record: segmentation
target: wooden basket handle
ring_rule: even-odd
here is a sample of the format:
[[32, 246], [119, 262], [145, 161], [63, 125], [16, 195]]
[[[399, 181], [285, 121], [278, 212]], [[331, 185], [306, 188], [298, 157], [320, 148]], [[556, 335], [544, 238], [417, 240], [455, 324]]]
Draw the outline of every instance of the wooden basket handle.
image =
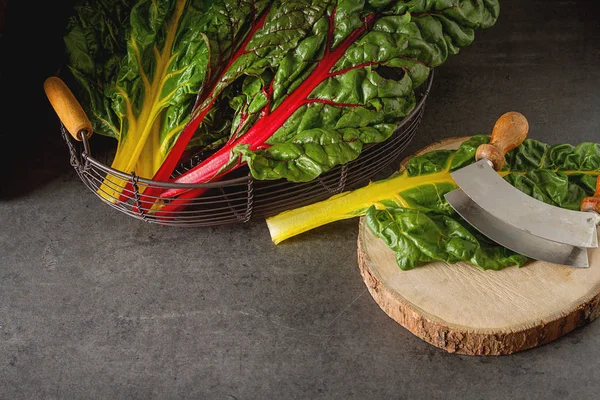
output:
[[71, 91], [63, 81], [57, 77], [48, 77], [44, 83], [44, 90], [54, 110], [63, 124], [74, 139], [81, 141], [84, 134], [88, 138], [93, 134], [92, 126], [86, 114], [77, 100]]

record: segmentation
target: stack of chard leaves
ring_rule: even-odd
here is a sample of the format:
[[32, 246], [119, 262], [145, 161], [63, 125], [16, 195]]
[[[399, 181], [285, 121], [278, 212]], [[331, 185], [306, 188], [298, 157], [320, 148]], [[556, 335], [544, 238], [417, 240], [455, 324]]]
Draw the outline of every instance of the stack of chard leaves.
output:
[[[97, 132], [115, 137], [119, 142], [113, 167], [128, 173], [167, 182], [186, 151], [194, 149], [209, 156], [195, 168], [175, 180], [182, 183], [202, 183], [216, 180], [243, 164], [248, 164], [254, 177], [261, 179], [287, 179], [293, 181], [309, 181], [335, 166], [355, 159], [366, 144], [384, 141], [391, 135], [397, 123], [415, 107], [415, 88], [424, 82], [432, 69], [473, 41], [475, 29], [493, 26], [500, 9], [496, 0], [439, 0], [435, 1], [351, 0], [208, 1], [194, 0], [87, 0], [80, 5], [66, 38], [71, 70], [82, 88], [81, 98]], [[162, 211], [177, 210], [187, 198], [199, 196], [202, 192], [146, 188], [142, 202], [150, 209], [156, 197], [173, 200]], [[100, 189], [108, 200], [117, 201], [123, 183], [112, 178]]]
[[[196, 183], [216, 180], [243, 164], [247, 164], [253, 176], [259, 179], [287, 179], [291, 181], [309, 181], [332, 168], [357, 158], [365, 144], [380, 142], [389, 138], [398, 122], [412, 110], [416, 104], [415, 89], [425, 81], [431, 69], [440, 65], [450, 56], [473, 41], [475, 28], [492, 26], [498, 15], [498, 4], [494, 1], [371, 1], [304, 1], [273, 2], [221, 74], [213, 89], [201, 97], [206, 98], [195, 111], [190, 128], [202, 123], [206, 108], [221, 89], [236, 80], [242, 80], [244, 89], [233, 104], [237, 107], [229, 142], [198, 166], [175, 180], [181, 183]], [[175, 190], [161, 193], [162, 198], [180, 197], [161, 210], [166, 214], [176, 210], [190, 198], [196, 197], [202, 192]], [[164, 179], [170, 166], [156, 179]], [[179, 152], [172, 150], [170, 157], [176, 158]], [[388, 74], [380, 72], [387, 69], [396, 73]]]
[[[373, 183], [356, 191], [343, 193], [325, 201], [294, 210], [288, 211], [267, 220], [273, 240], [277, 243], [302, 232], [333, 221], [365, 215], [366, 226], [390, 248], [396, 253], [396, 259], [400, 269], [407, 270], [435, 260], [451, 263], [465, 261], [484, 269], [498, 270], [511, 265], [523, 266], [527, 258], [495, 244], [475, 230], [456, 213], [444, 198], [444, 194], [457, 188], [449, 173], [474, 162], [476, 149], [481, 144], [489, 142], [489, 136], [477, 135], [461, 144], [458, 150], [438, 150], [411, 158], [405, 170], [391, 178]], [[507, 164], [500, 174], [516, 188], [537, 199], [559, 207], [575, 210], [579, 210], [581, 201], [594, 193], [597, 177], [600, 172], [600, 143], [583, 143], [576, 146], [565, 144], [551, 146], [528, 138], [522, 145], [507, 155]]]

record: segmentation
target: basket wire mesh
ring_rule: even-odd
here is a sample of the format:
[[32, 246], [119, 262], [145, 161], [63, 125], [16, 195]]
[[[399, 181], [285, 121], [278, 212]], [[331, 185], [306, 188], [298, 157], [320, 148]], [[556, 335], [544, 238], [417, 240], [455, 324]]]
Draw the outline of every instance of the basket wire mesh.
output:
[[[182, 184], [149, 180], [111, 168], [92, 156], [90, 143], [85, 136], [81, 142], [76, 142], [61, 124], [61, 132], [70, 152], [70, 162], [85, 185], [101, 199], [112, 207], [134, 218], [163, 225], [196, 227], [248, 222], [252, 218], [269, 217], [284, 211], [320, 201], [347, 190], [356, 188], [397, 160], [416, 134], [421, 121], [425, 105], [433, 80], [432, 70], [429, 79], [416, 90], [417, 105], [398, 125], [392, 136], [383, 142], [366, 146], [357, 159], [332, 169], [310, 182], [296, 183], [285, 180], [267, 181], [256, 180], [251, 175], [247, 167], [240, 168], [236, 177], [204, 184]], [[207, 189], [200, 197], [188, 199], [184, 208], [159, 216], [140, 202], [141, 195], [146, 188], [156, 188]], [[201, 160], [191, 159], [180, 165], [175, 172], [175, 176], [183, 173], [197, 164]], [[122, 194], [118, 199], [104, 190], [107, 186]], [[125, 180], [129, 185], [124, 187], [111, 183]], [[163, 200], [151, 196], [151, 200]]]

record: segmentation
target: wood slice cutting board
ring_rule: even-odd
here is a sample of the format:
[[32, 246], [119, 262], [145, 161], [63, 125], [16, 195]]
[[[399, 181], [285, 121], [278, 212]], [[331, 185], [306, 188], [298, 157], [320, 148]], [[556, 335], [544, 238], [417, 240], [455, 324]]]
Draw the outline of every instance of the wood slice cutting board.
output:
[[[497, 355], [514, 353], [550, 342], [600, 316], [600, 253], [599, 249], [590, 250], [590, 269], [579, 269], [538, 261], [531, 262], [522, 268], [510, 267], [500, 271], [485, 271], [466, 263], [451, 264], [436, 262], [408, 271], [401, 271], [396, 263], [394, 254], [381, 239], [375, 237], [365, 225], [363, 216], [360, 221], [358, 240], [358, 260], [363, 279], [373, 298], [389, 316], [417, 336], [431, 344], [451, 352], [473, 355]], [[431, 145], [415, 155], [438, 149], [456, 149], [465, 138], [453, 138]], [[407, 159], [400, 166], [406, 165]]]

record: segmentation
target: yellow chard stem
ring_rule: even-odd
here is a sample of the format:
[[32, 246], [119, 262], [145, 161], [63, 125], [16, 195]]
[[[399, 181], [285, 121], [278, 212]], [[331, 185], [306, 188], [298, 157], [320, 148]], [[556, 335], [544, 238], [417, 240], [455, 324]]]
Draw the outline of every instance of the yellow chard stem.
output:
[[363, 215], [370, 206], [382, 207], [380, 202], [386, 200], [395, 200], [398, 204], [406, 206], [406, 202], [399, 193], [421, 185], [444, 183], [442, 182], [455, 183], [447, 170], [441, 172], [417, 176], [408, 176], [407, 171], [388, 179], [370, 183], [365, 187], [349, 192], [345, 192], [334, 196], [326, 200], [296, 209], [287, 211], [267, 219], [267, 223], [273, 242], [277, 244], [291, 237], [323, 225], [336, 221]]
[[[166, 27], [166, 36], [162, 51], [154, 47], [155, 64], [154, 62], [154, 74], [151, 81], [146, 74], [133, 32], [130, 39], [131, 52], [135, 55], [144, 88], [144, 98], [138, 115], [135, 114], [133, 104], [127, 93], [121, 88], [117, 88], [125, 100], [126, 110], [124, 117], [128, 124], [126, 136], [121, 135], [116, 154], [111, 167], [120, 171], [127, 173], [134, 171], [139, 176], [146, 178], [152, 178], [162, 162], [164, 157], [158, 153], [160, 149], [158, 138], [162, 121], [160, 117], [162, 111], [168, 104], [167, 99], [176, 92], [170, 93], [165, 97], [162, 92], [166, 81], [172, 74], [169, 69], [176, 54], [171, 54], [179, 25], [186, 4], [186, 0], [178, 0], [171, 20]], [[122, 188], [126, 186], [127, 181], [113, 176], [108, 176], [98, 190], [99, 195], [113, 204], [119, 200]]]
[[[409, 176], [406, 170], [400, 174], [391, 178], [371, 183], [367, 186], [354, 191], [341, 193], [323, 201], [281, 213], [266, 220], [273, 242], [277, 244], [287, 239], [307, 231], [329, 223], [364, 215], [367, 209], [373, 205], [379, 209], [383, 208], [381, 202], [385, 200], [392, 200], [402, 207], [410, 208], [410, 206], [402, 196], [401, 192], [420, 186], [429, 184], [450, 183], [456, 185], [449, 172], [451, 159], [447, 164], [446, 169], [437, 173], [415, 176]], [[567, 175], [579, 174], [592, 175], [597, 175], [597, 171], [562, 171]], [[527, 172], [513, 172], [508, 170], [498, 172], [503, 177], [513, 173], [524, 174]]]

